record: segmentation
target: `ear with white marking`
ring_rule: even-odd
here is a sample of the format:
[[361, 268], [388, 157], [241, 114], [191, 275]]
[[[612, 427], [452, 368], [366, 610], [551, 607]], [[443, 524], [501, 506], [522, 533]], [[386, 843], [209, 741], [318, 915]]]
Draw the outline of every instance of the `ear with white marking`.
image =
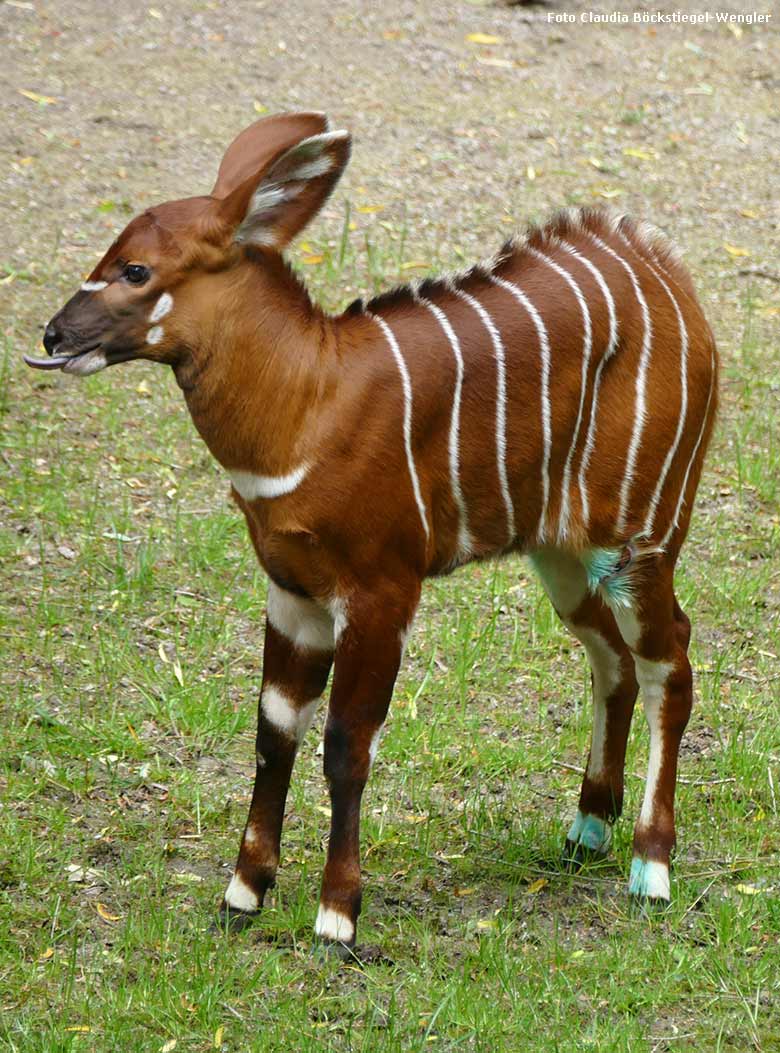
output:
[[318, 212], [336, 185], [349, 159], [352, 139], [347, 131], [328, 131], [304, 139], [278, 154], [258, 172], [244, 182], [219, 203], [220, 217], [235, 230], [234, 237], [237, 242], [282, 250]]

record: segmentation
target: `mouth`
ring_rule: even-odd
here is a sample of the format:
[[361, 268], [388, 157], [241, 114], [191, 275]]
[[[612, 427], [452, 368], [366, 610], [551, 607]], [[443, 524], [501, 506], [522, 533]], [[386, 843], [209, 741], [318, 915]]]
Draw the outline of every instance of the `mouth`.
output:
[[44, 370], [60, 370], [65, 373], [83, 376], [91, 375], [111, 365], [136, 357], [134, 353], [126, 352], [107, 352], [100, 342], [87, 348], [68, 354], [55, 354], [45, 357], [39, 357], [23, 355], [25, 363], [32, 368]]

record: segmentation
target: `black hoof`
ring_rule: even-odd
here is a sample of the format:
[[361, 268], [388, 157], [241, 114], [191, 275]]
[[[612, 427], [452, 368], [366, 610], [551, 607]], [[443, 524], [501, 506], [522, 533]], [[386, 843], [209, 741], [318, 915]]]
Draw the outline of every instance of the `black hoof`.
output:
[[243, 931], [252, 925], [260, 915], [260, 911], [245, 911], [224, 905], [220, 909], [217, 917], [212, 924], [212, 931], [233, 934]]
[[671, 906], [671, 901], [661, 897], [654, 897], [641, 894], [629, 893], [629, 901], [634, 912], [645, 917], [658, 917], [664, 914]]
[[336, 960], [341, 962], [358, 961], [354, 944], [349, 945], [339, 941], [317, 939], [312, 947], [312, 957], [317, 961], [323, 963]]
[[580, 843], [567, 839], [561, 855], [561, 866], [565, 870], [574, 874], [587, 866], [607, 859], [607, 853], [592, 849]]

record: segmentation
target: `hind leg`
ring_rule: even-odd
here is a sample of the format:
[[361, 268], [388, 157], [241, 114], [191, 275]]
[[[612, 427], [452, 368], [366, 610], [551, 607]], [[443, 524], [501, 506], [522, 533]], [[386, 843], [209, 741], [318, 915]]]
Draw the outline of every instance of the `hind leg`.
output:
[[625, 751], [638, 688], [632, 655], [621, 634], [613, 614], [600, 597], [589, 592], [584, 568], [574, 557], [552, 550], [543, 550], [533, 555], [532, 560], [557, 612], [564, 623], [583, 644], [591, 667], [594, 717], [590, 752], [581, 790], [577, 814], [569, 830], [564, 850], [564, 860], [575, 867], [590, 857], [606, 853], [611, 839], [611, 825], [621, 813], [623, 802]]
[[659, 557], [651, 575], [645, 574], [637, 589], [637, 599], [632, 609], [616, 610], [616, 618], [624, 639], [632, 651], [650, 733], [650, 748], [643, 802], [634, 833], [634, 850], [629, 888], [631, 894], [641, 899], [670, 901], [669, 861], [675, 842], [674, 800], [680, 743], [692, 709], [692, 674], [687, 652], [690, 635], [690, 622], [678, 604], [673, 591], [673, 558]]

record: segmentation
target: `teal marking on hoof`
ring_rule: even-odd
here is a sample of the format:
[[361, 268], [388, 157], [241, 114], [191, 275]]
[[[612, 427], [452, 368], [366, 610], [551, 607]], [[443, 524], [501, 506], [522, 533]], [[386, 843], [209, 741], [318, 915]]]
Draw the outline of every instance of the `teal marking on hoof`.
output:
[[567, 869], [577, 870], [587, 863], [604, 858], [608, 853], [612, 834], [611, 827], [605, 820], [593, 815], [583, 815], [579, 810], [568, 832], [563, 853], [563, 862]]
[[648, 903], [656, 903], [663, 906], [671, 901], [669, 871], [667, 865], [660, 862], [634, 857], [632, 861], [629, 882], [629, 894], [636, 899]]

